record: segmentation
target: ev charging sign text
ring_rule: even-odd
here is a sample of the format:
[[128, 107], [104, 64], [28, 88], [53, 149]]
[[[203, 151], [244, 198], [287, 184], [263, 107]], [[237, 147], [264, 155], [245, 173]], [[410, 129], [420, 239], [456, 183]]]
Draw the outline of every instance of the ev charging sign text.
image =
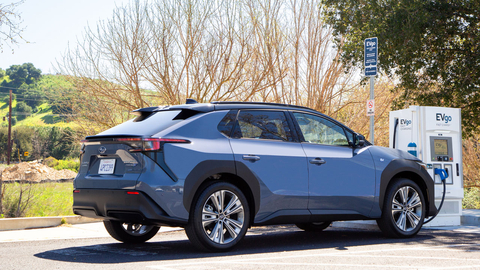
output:
[[365, 39], [364, 44], [364, 60], [365, 72], [365, 76], [376, 76], [377, 74], [378, 51], [378, 41], [377, 37], [372, 37], [374, 38], [369, 38]]

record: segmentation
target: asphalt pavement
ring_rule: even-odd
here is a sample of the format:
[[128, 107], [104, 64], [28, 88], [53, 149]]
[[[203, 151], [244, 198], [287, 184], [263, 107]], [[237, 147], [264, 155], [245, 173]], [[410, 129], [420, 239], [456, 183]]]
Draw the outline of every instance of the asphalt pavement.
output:
[[[69, 239], [92, 238], [99, 238], [110, 237], [102, 222], [92, 222], [94, 223], [76, 224], [74, 225], [66, 224], [55, 227], [47, 228], [41, 228], [20, 230], [0, 231], [0, 242], [12, 242], [31, 241], [50, 240]], [[373, 221], [349, 221], [347, 222], [334, 222], [331, 227], [338, 228], [345, 228], [360, 229], [374, 231], [380, 231]], [[447, 227], [425, 227], [421, 230], [443, 230], [447, 231], [480, 234], [480, 224], [476, 225], [451, 226]], [[182, 228], [162, 227], [158, 233], [180, 230], [184, 230]]]
[[[110, 236], [104, 227], [103, 222], [93, 222], [95, 223], [76, 224], [74, 225], [66, 224], [55, 227], [18, 230], [0, 231], [0, 242], [11, 242], [30, 241], [49, 240], [68, 239], [91, 238], [97, 238], [110, 237]], [[179, 230], [181, 228], [162, 227], [158, 233], [175, 230]]]
[[480, 269], [480, 226], [462, 226], [439, 229], [422, 229], [416, 237], [404, 239], [393, 239], [384, 237], [377, 229], [357, 229], [337, 226], [356, 225], [351, 223], [336, 224], [320, 233], [308, 233], [300, 230], [293, 225], [254, 227], [249, 230], [245, 238], [231, 251], [220, 253], [205, 253], [195, 249], [182, 230], [167, 231], [163, 230], [147, 243], [139, 244], [122, 244], [108, 236], [101, 223], [97, 223], [63, 226], [52, 228], [1, 232], [0, 236], [6, 242], [0, 242], [0, 269], [37, 269], [41, 270], [60, 269], [161, 269], [165, 270], [234, 269], [280, 270], [337, 269], [431, 269]]

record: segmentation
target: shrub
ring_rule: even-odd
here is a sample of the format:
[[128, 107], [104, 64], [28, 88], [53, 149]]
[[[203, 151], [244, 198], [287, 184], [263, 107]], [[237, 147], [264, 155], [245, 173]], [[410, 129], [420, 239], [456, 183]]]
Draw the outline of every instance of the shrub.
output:
[[53, 167], [54, 169], [59, 170], [66, 169], [71, 170], [78, 173], [80, 163], [78, 160], [70, 159], [68, 160], [58, 160], [58, 164]]
[[38, 185], [30, 183], [12, 183], [14, 184], [3, 185], [3, 196], [2, 205], [3, 209], [0, 209], [6, 218], [14, 217], [23, 217], [30, 207], [35, 204], [36, 199], [42, 192]]
[[58, 165], [59, 163], [59, 162], [56, 158], [49, 156], [51, 157], [47, 157], [49, 158], [44, 159], [43, 163], [47, 166], [52, 167], [52, 168]]
[[463, 209], [480, 209], [480, 189], [478, 188], [473, 187], [469, 188], [465, 188], [464, 191], [464, 198], [462, 202], [462, 205]]

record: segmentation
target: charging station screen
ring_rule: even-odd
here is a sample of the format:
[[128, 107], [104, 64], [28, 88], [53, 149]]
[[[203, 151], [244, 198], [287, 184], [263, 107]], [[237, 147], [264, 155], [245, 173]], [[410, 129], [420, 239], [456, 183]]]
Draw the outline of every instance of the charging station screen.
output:
[[441, 155], [445, 156], [448, 155], [448, 147], [447, 140], [435, 139], [434, 142], [434, 152], [436, 156]]

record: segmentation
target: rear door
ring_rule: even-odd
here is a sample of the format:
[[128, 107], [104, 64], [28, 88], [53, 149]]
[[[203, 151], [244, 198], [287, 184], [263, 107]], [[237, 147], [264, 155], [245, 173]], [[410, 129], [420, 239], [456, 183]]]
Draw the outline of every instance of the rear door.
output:
[[300, 112], [292, 112], [304, 138], [302, 145], [308, 160], [309, 182], [309, 202], [308, 207], [313, 214], [324, 215], [362, 215], [367, 216], [370, 212], [374, 200], [375, 184], [375, 173], [373, 160], [367, 148], [355, 148], [351, 146], [353, 139], [353, 134], [336, 123], [318, 115]]
[[261, 193], [261, 205], [254, 222], [260, 222], [265, 219], [273, 218], [271, 215], [278, 216], [310, 214], [307, 209], [308, 199], [308, 178], [306, 158], [301, 144], [293, 140], [291, 129], [284, 111], [260, 110], [241, 110], [238, 115], [237, 121], [230, 141], [237, 167], [237, 171], [247, 168], [256, 176], [260, 183]]

